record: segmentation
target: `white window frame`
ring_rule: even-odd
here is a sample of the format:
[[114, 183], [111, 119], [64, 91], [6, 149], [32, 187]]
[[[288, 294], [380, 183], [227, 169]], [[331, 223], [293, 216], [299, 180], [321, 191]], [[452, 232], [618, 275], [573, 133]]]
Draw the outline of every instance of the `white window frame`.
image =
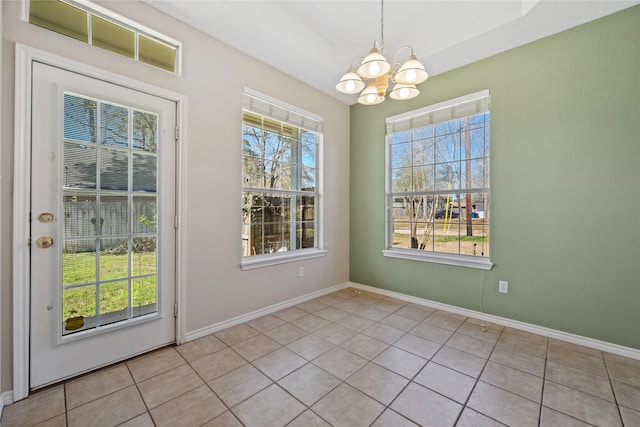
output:
[[[244, 87], [243, 92], [243, 111], [260, 114], [294, 126], [312, 130], [317, 133], [318, 141], [316, 155], [316, 204], [315, 208], [316, 222], [315, 236], [316, 247], [312, 248], [296, 249], [292, 251], [247, 256], [243, 256], [240, 264], [241, 270], [247, 270], [297, 261], [321, 257], [325, 256], [326, 252], [324, 246], [323, 183], [323, 117], [307, 111], [252, 89]], [[253, 99], [256, 103], [255, 107], [249, 107], [246, 103], [246, 99]], [[314, 129], [310, 129], [307, 123], [314, 123]], [[243, 186], [242, 190], [243, 194], [248, 189]]]
[[[491, 249], [488, 257], [428, 251], [417, 249], [392, 248], [392, 229], [393, 225], [392, 208], [389, 204], [390, 196], [392, 192], [391, 181], [391, 137], [386, 134], [385, 139], [385, 216], [385, 249], [381, 252], [386, 257], [428, 262], [487, 270], [491, 269], [493, 265], [490, 259]], [[388, 127], [395, 122], [408, 121], [415, 117], [424, 116], [444, 110], [451, 110], [458, 106], [467, 105], [476, 100], [490, 97], [489, 89], [453, 99], [387, 118], [385, 122]], [[490, 245], [492, 239], [488, 239]], [[489, 151], [491, 146], [489, 141]], [[491, 187], [489, 183], [489, 192]]]

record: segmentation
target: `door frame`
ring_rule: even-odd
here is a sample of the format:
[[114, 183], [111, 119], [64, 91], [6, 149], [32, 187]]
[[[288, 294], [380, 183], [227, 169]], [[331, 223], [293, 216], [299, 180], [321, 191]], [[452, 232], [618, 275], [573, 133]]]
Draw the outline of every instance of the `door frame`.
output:
[[29, 375], [30, 353], [29, 343], [30, 327], [30, 236], [31, 162], [31, 109], [32, 67], [33, 61], [42, 63], [170, 100], [176, 103], [176, 143], [176, 240], [175, 252], [176, 256], [175, 298], [177, 313], [175, 320], [175, 334], [176, 344], [185, 343], [185, 330], [184, 311], [186, 275], [185, 261], [186, 235], [184, 228], [178, 219], [185, 218], [186, 122], [187, 96], [178, 93], [129, 78], [16, 42], [15, 71], [15, 98], [13, 200], [13, 240], [12, 244], [13, 264], [13, 402], [26, 398], [29, 394]]

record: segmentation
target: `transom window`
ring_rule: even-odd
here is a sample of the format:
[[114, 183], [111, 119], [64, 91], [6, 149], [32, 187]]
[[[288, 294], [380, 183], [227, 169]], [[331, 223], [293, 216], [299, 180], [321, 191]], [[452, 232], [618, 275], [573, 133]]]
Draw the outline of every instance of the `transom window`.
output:
[[484, 91], [386, 119], [387, 137], [387, 249], [384, 255], [463, 265], [481, 268], [490, 268], [489, 253], [490, 228], [489, 189], [489, 91]]
[[287, 255], [297, 251], [320, 249], [319, 229], [320, 225], [319, 174], [319, 150], [322, 134], [322, 121], [312, 115], [270, 99], [265, 96], [246, 89], [243, 98], [242, 155], [242, 257]]
[[28, 22], [78, 40], [116, 53], [170, 72], [180, 74], [180, 43], [158, 32], [141, 25], [87, 0], [27, 0], [28, 10]]

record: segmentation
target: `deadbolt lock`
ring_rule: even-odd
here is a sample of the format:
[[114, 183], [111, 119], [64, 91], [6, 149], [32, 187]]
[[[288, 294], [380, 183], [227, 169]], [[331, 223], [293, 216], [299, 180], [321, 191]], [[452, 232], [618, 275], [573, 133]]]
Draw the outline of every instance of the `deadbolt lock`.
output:
[[48, 236], [43, 236], [45, 237], [40, 237], [36, 242], [37, 246], [41, 248], [48, 248], [52, 246], [53, 244], [53, 238]]
[[48, 223], [52, 222], [54, 218], [53, 214], [49, 213], [43, 213], [39, 215], [39, 221], [43, 223]]

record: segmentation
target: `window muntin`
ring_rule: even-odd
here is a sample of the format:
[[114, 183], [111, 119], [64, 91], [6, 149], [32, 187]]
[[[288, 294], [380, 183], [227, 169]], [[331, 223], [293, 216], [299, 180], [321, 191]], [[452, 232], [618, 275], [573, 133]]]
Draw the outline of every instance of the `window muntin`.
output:
[[28, 7], [27, 22], [60, 33], [84, 42], [116, 53], [170, 72], [180, 74], [180, 43], [168, 37], [90, 2], [86, 0], [27, 0]]
[[406, 250], [428, 256], [432, 254], [446, 254], [449, 260], [451, 255], [489, 258], [489, 92], [482, 92], [397, 117], [387, 119], [388, 169], [387, 213], [387, 250]]
[[[320, 220], [318, 215], [319, 203], [318, 181], [319, 177], [319, 148], [322, 125], [319, 120], [310, 118], [288, 107], [279, 106], [245, 93], [242, 132], [242, 187], [242, 257], [270, 254], [280, 254], [305, 249], [320, 248], [319, 230]], [[274, 117], [288, 117], [290, 121], [282, 120]], [[289, 110], [291, 114], [286, 114], [284, 110]]]

